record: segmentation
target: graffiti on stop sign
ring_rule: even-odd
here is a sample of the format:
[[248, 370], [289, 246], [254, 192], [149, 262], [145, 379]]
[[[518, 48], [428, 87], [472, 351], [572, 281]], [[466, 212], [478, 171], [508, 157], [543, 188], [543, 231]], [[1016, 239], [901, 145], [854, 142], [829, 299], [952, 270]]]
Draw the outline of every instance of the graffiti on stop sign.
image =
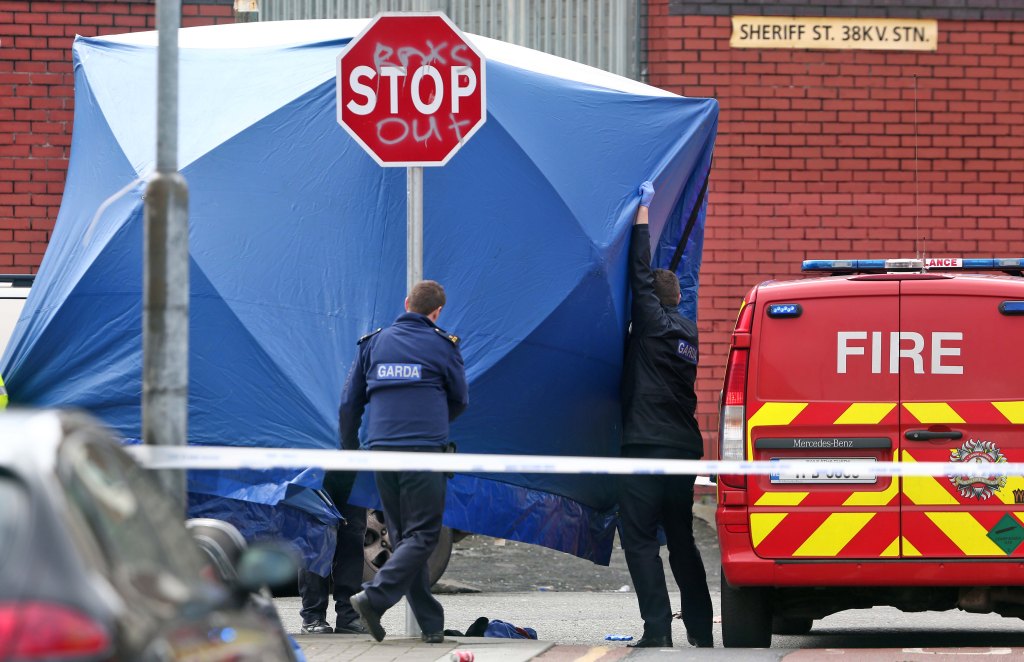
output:
[[427, 14], [381, 14], [338, 57], [338, 121], [381, 166], [442, 166], [485, 122], [485, 61], [480, 53], [442, 13]]
[[[469, 119], [458, 119], [461, 99], [470, 96], [476, 91], [478, 83], [472, 62], [466, 55], [472, 52], [466, 44], [434, 44], [427, 40], [427, 53], [411, 46], [396, 47], [381, 43], [374, 44], [374, 66], [360, 65], [349, 72], [348, 83], [356, 98], [346, 102], [346, 108], [355, 115], [368, 115], [374, 111], [379, 100], [381, 87], [386, 87], [389, 116], [376, 121], [377, 138], [383, 145], [393, 145], [406, 140], [424, 142], [432, 138], [440, 140], [442, 130], [452, 132], [459, 143], [472, 123]], [[450, 101], [447, 124], [439, 124], [436, 114], [447, 97]], [[403, 115], [403, 103], [409, 103], [425, 118], [415, 117], [407, 120]], [[436, 65], [445, 65], [449, 73], [447, 80]], [[409, 77], [410, 64], [419, 63]], [[399, 95], [400, 87], [405, 88], [406, 95]]]

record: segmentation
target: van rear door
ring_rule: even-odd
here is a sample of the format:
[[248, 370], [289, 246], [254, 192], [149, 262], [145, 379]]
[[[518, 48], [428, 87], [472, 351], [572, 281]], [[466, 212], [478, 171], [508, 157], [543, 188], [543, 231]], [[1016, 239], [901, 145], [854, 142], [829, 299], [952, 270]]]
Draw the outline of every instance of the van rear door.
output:
[[749, 365], [747, 439], [747, 457], [756, 460], [825, 460], [835, 463], [835, 470], [820, 472], [792, 470], [748, 478], [748, 512], [753, 548], [763, 558], [875, 558], [900, 555], [898, 481], [888, 477], [859, 476], [843, 469], [844, 460], [892, 461], [897, 448], [899, 379], [881, 360], [882, 339], [899, 330], [899, 281], [860, 276], [764, 285], [759, 289]]
[[948, 476], [903, 478], [902, 497], [903, 556], [941, 558], [1024, 556], [1024, 477], [995, 477], [984, 470], [993, 463], [1024, 461], [1024, 437], [1017, 426], [1024, 424], [1024, 383], [1019, 372], [1024, 363], [1024, 316], [1004, 313], [1004, 301], [1024, 301], [1024, 280], [1005, 278], [963, 276], [933, 280], [906, 280], [901, 283], [901, 339], [899, 360], [901, 391], [900, 424], [901, 459], [906, 462], [923, 461], [964, 463], [964, 471]]

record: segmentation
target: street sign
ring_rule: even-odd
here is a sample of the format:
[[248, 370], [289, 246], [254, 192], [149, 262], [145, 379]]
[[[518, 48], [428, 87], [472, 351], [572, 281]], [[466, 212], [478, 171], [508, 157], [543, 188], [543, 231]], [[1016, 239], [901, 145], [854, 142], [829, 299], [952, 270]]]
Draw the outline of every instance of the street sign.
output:
[[484, 58], [443, 13], [385, 13], [378, 16], [349, 45], [337, 58], [337, 118], [339, 123], [382, 166], [399, 167], [443, 166], [483, 124], [486, 118]]

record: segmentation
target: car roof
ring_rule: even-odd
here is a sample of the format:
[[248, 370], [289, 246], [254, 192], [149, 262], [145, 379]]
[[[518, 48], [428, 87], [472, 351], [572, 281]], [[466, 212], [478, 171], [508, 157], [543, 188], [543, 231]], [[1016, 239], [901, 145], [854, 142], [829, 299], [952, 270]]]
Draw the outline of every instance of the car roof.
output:
[[43, 473], [52, 471], [55, 465], [56, 451], [63, 437], [63, 428], [59, 412], [52, 410], [41, 410], [13, 409], [0, 413], [0, 467], [10, 468], [20, 473]]

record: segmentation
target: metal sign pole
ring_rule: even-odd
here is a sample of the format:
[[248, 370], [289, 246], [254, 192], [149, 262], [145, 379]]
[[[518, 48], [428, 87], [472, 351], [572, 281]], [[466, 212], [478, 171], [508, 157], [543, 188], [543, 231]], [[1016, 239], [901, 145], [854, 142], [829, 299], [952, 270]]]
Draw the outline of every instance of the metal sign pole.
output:
[[[146, 187], [144, 226], [142, 437], [145, 444], [185, 446], [187, 419], [189, 265], [188, 250], [188, 191], [184, 179], [177, 170], [178, 78], [178, 33], [181, 17], [181, 0], [157, 0], [158, 53], [157, 68], [157, 145], [156, 172]], [[186, 476], [183, 470], [161, 470], [157, 475], [183, 519], [187, 509]]]
[[423, 278], [423, 167], [408, 167], [407, 172], [407, 225], [408, 229], [407, 250], [407, 293], [411, 291], [412, 287]]
[[[413, 286], [423, 278], [423, 167], [407, 167], [407, 294], [411, 292]], [[408, 636], [419, 636], [422, 632], [409, 604], [406, 600], [405, 617], [405, 631]]]

